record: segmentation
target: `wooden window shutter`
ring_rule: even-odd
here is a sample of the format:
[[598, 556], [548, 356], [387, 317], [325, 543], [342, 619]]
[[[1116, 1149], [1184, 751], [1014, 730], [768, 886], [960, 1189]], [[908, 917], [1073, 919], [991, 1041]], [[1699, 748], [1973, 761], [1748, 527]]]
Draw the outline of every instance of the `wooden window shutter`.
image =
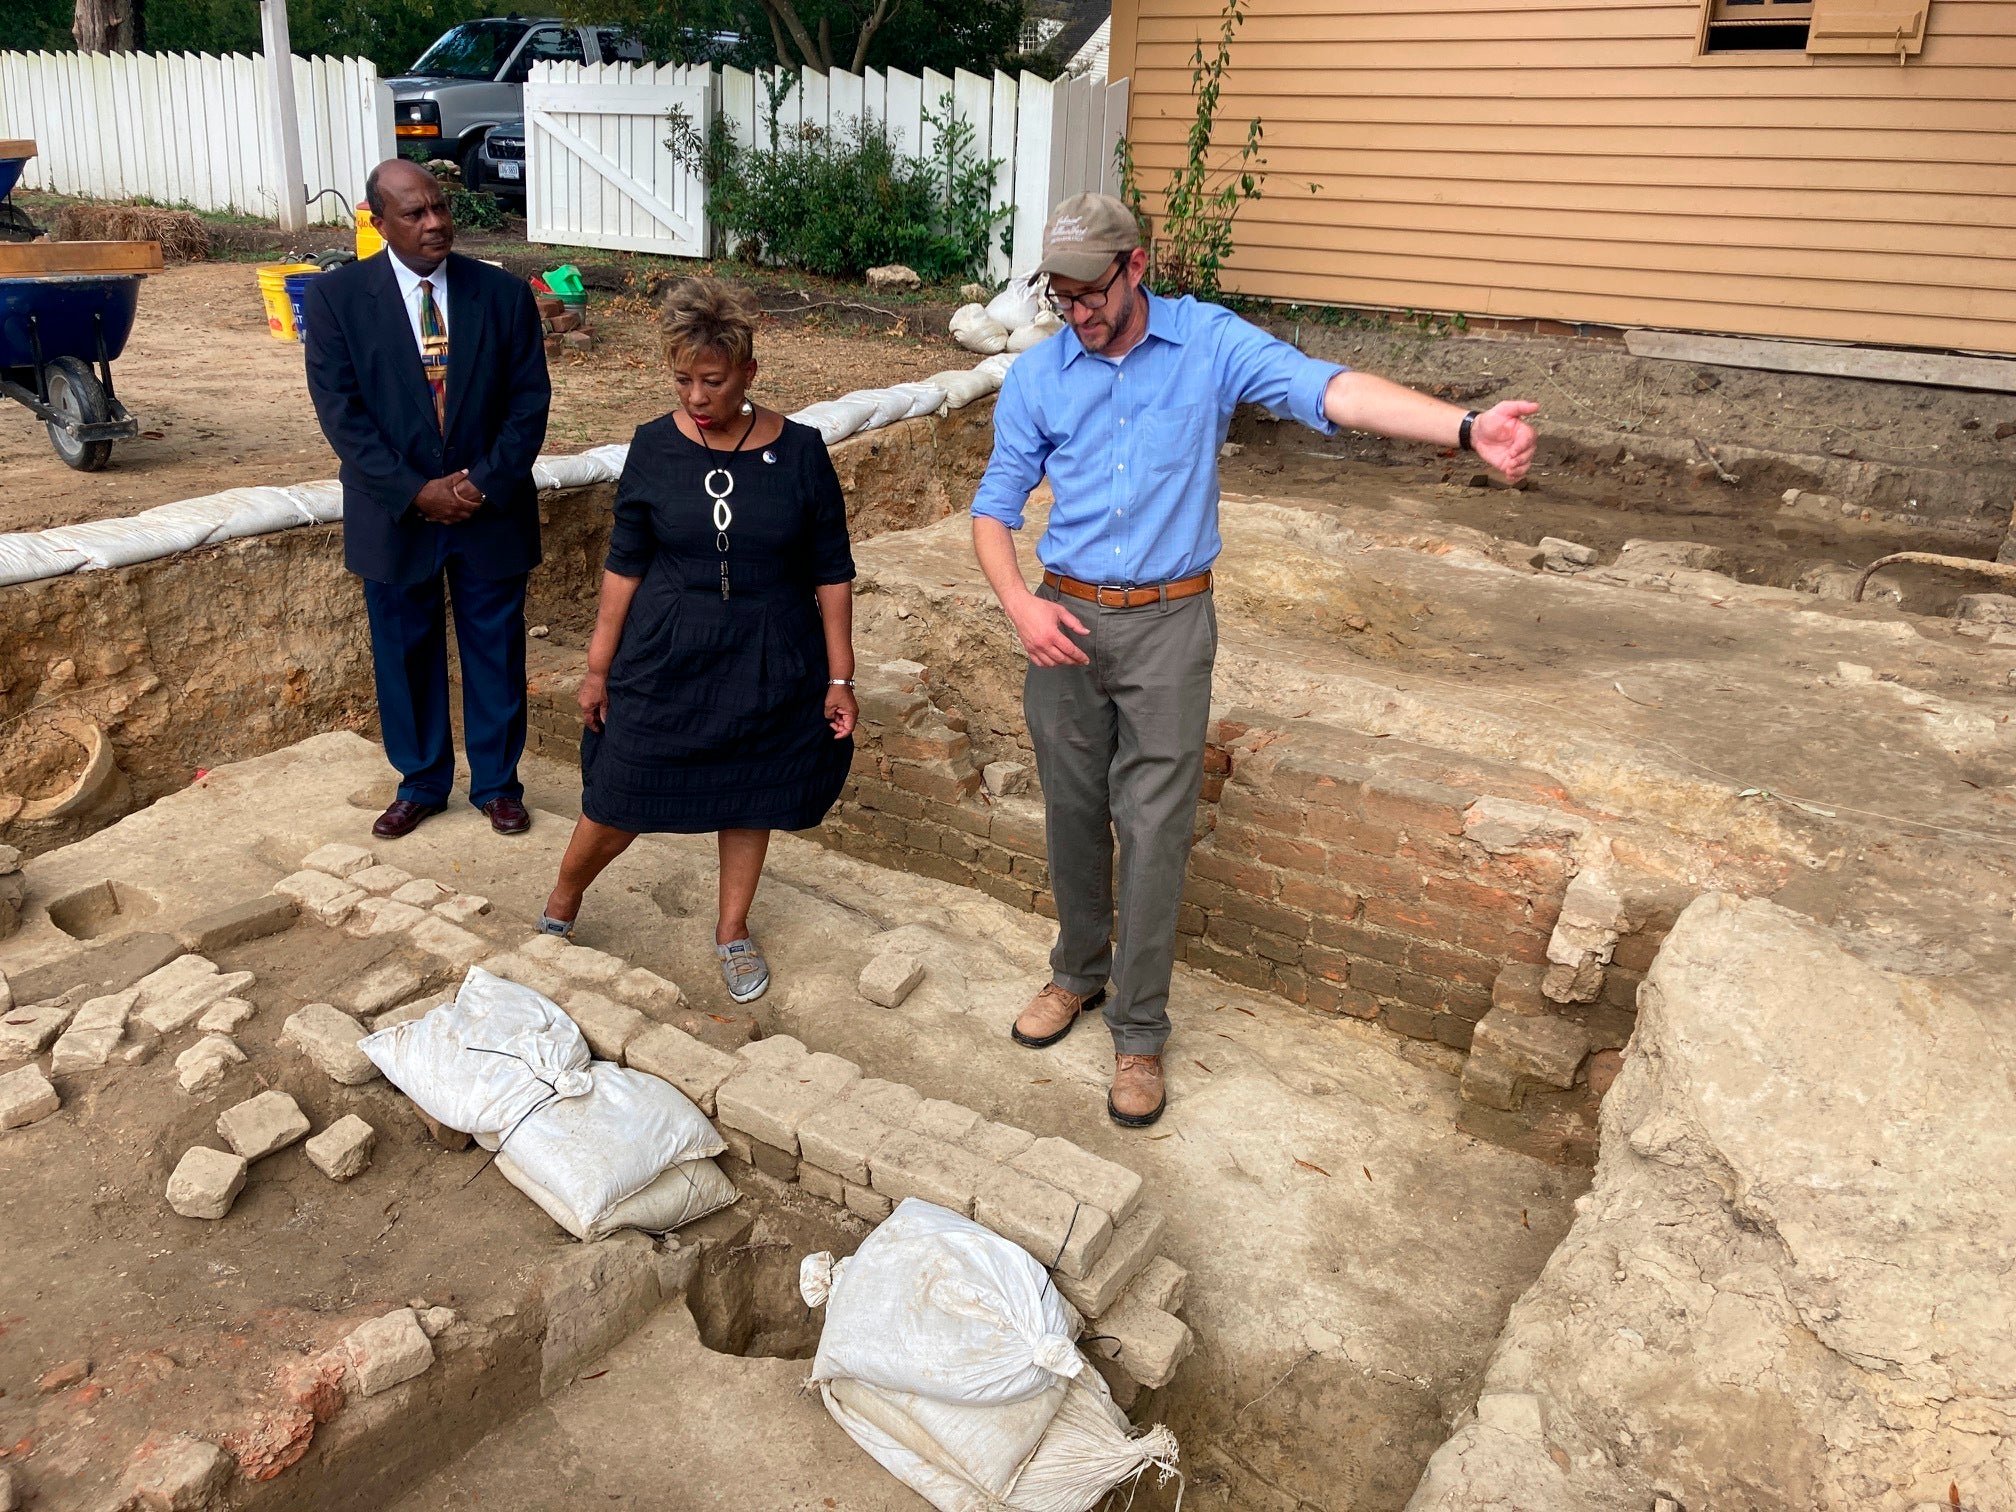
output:
[[1808, 54], [1904, 56], [1917, 54], [1923, 50], [1930, 0], [1813, 0], [1807, 47]]

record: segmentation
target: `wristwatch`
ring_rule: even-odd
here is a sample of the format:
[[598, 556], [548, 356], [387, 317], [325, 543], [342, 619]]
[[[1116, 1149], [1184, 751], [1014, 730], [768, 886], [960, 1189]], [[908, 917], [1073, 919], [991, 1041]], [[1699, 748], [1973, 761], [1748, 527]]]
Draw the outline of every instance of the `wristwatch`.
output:
[[1475, 448], [1472, 441], [1472, 428], [1479, 414], [1475, 409], [1465, 414], [1460, 423], [1457, 441], [1457, 450], [1474, 452]]

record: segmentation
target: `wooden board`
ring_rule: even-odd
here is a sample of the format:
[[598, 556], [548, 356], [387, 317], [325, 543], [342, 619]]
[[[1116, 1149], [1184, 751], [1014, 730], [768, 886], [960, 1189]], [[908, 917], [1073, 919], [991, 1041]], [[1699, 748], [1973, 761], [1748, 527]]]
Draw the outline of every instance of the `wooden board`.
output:
[[0, 139], [0, 160], [23, 159], [36, 157], [36, 144], [31, 140], [16, 140]]
[[0, 243], [0, 278], [9, 277], [71, 274], [145, 274], [163, 271], [161, 245], [154, 241], [82, 242], [37, 241], [28, 243]]
[[1725, 337], [1636, 329], [1625, 332], [1626, 347], [1633, 355], [1725, 366], [2016, 393], [2016, 361], [1928, 352]]

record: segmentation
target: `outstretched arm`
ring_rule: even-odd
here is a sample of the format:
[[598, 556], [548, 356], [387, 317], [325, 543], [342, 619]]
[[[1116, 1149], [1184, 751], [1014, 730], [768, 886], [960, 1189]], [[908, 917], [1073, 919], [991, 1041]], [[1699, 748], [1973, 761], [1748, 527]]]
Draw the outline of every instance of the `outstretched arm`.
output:
[[[1446, 447], [1456, 445], [1465, 409], [1367, 373], [1343, 370], [1331, 378], [1324, 392], [1324, 413], [1338, 425], [1402, 440], [1413, 440]], [[1507, 401], [1479, 413], [1471, 432], [1470, 442], [1479, 459], [1516, 484], [1529, 469], [1537, 439], [1525, 418], [1538, 412], [1539, 406], [1531, 401]]]

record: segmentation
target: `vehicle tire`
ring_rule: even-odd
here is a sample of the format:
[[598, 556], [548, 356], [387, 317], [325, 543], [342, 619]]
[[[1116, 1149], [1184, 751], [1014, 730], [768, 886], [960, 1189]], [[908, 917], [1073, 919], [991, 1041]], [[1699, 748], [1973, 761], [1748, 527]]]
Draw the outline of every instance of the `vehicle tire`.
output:
[[[87, 425], [112, 419], [110, 403], [101, 382], [88, 364], [78, 358], [66, 356], [53, 359], [44, 365], [44, 378], [50, 406], [62, 414]], [[67, 466], [86, 473], [102, 470], [109, 461], [112, 445], [109, 440], [81, 441], [73, 439], [57, 423], [46, 424], [53, 449]]]
[[475, 136], [463, 147], [457, 160], [464, 188], [472, 192], [482, 189], [479, 158], [481, 147], [488, 133], [482, 133]]

